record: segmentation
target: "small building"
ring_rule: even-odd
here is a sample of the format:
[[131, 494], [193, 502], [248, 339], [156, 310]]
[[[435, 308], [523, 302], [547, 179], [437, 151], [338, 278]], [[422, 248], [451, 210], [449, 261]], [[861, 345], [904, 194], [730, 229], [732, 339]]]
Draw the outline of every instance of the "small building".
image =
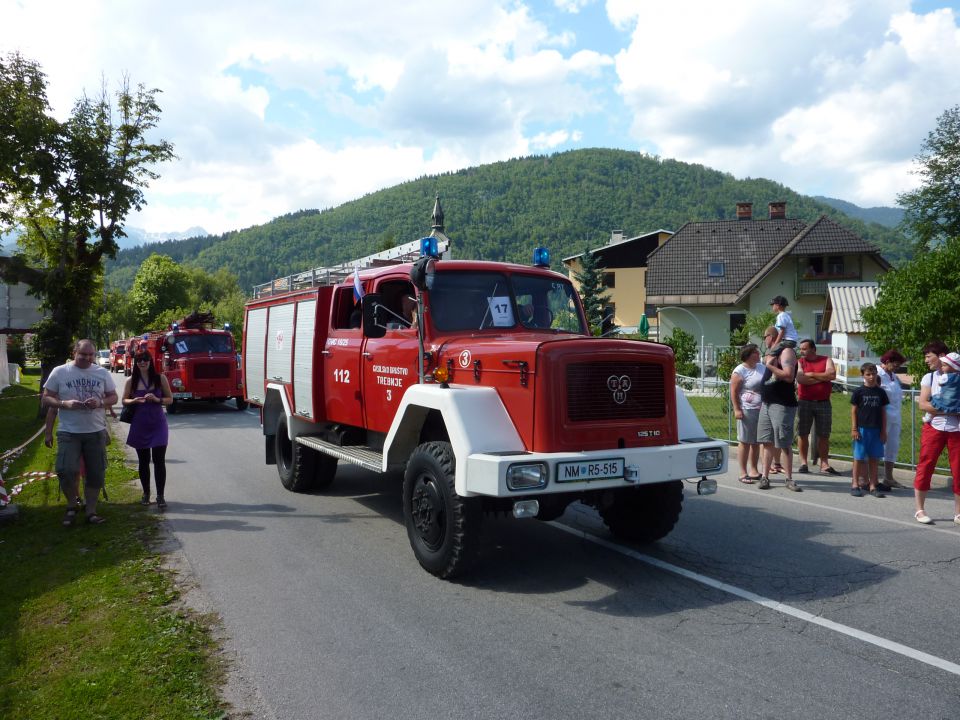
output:
[[[647, 259], [650, 254], [668, 240], [674, 233], [663, 229], [627, 238], [621, 229], [612, 231], [610, 239], [606, 245], [589, 251], [598, 266], [602, 267], [604, 288], [608, 295], [606, 306], [613, 315], [612, 322], [624, 333], [634, 333], [638, 331], [643, 315], [647, 316], [651, 338], [656, 338], [657, 322], [655, 309], [647, 304], [645, 291], [646, 285]], [[579, 293], [580, 288], [574, 273], [582, 271], [582, 253], [562, 259], [569, 272], [571, 281]]]
[[862, 384], [860, 368], [863, 363], [868, 362], [879, 364], [879, 358], [875, 356], [866, 343], [865, 336], [866, 329], [861, 318], [861, 309], [875, 305], [878, 292], [878, 282], [852, 282], [850, 283], [828, 283], [822, 323], [831, 340], [831, 353], [837, 372], [836, 382], [851, 384]]

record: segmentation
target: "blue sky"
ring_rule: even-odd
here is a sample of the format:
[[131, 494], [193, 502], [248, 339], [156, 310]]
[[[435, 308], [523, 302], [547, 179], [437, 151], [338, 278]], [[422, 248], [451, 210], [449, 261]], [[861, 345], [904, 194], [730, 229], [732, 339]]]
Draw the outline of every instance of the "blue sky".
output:
[[62, 117], [82, 92], [96, 93], [103, 79], [112, 87], [124, 76], [162, 90], [160, 135], [174, 143], [179, 160], [164, 165], [147, 194], [148, 206], [128, 221], [151, 232], [172, 232], [198, 226], [217, 233], [249, 226], [301, 208], [327, 208], [412, 178], [525, 155], [591, 147], [619, 147], [702, 164], [743, 177], [767, 177], [805, 193], [838, 197], [865, 206], [894, 204], [896, 194], [914, 186], [911, 162], [939, 114], [960, 102], [960, 10], [955, 2], [892, 0], [765, 0], [648, 2], [643, 0], [430, 1], [276, 2], [167, 0], [164, 4], [95, 0], [0, 0], [0, 52], [16, 50], [40, 62], [48, 76], [51, 105]]

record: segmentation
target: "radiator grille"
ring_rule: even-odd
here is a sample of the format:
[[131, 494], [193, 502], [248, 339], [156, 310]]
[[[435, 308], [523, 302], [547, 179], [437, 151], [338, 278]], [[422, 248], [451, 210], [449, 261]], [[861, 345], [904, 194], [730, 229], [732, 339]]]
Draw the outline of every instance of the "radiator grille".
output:
[[597, 421], [616, 421], [665, 417], [666, 409], [663, 365], [649, 363], [614, 362], [581, 363], [571, 364], [567, 367], [567, 402], [569, 419], [574, 422]]
[[229, 378], [231, 369], [230, 362], [211, 363], [211, 362], [193, 364], [193, 376], [197, 379], [205, 380], [214, 379], [225, 379]]

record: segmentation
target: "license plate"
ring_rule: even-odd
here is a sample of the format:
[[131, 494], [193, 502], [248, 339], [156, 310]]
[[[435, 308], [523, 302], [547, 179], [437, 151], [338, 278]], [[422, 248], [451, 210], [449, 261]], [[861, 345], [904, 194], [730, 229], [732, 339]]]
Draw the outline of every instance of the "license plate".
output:
[[558, 463], [558, 473], [557, 482], [570, 482], [622, 478], [624, 474], [624, 458], [614, 458], [612, 459], [602, 459], [585, 462], [578, 462]]
[[193, 392], [173, 392], [172, 395], [174, 399], [193, 399]]

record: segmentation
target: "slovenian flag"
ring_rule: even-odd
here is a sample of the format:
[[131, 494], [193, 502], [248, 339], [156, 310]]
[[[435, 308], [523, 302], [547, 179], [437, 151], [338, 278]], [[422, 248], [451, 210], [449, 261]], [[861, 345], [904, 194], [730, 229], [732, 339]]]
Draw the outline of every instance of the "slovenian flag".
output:
[[361, 281], [359, 275], [359, 270], [358, 266], [355, 266], [353, 278], [354, 289], [353, 293], [355, 302], [359, 302], [363, 297], [364, 293]]

